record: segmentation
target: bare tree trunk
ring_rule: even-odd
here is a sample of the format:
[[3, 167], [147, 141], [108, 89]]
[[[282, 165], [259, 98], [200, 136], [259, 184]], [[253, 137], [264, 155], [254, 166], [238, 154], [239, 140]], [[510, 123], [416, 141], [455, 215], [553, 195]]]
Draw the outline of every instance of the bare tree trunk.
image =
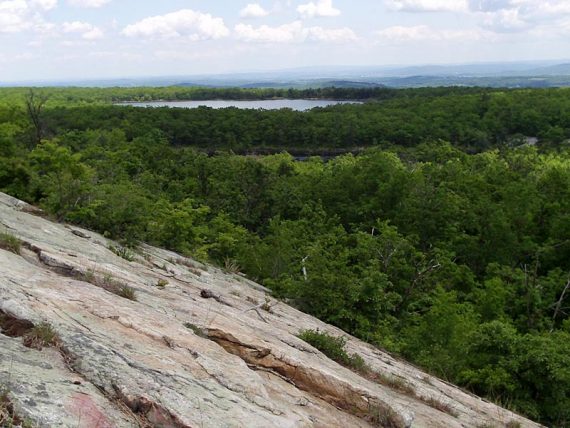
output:
[[37, 95], [31, 88], [25, 100], [26, 107], [29, 119], [34, 129], [34, 137], [33, 146], [39, 144], [45, 135], [45, 126], [42, 114], [43, 107], [48, 99], [47, 95]]
[[306, 281], [308, 280], [308, 276], [306, 267], [305, 263], [307, 259], [310, 256], [307, 256], [302, 259], [302, 271], [305, 282]]
[[552, 327], [550, 331], [552, 332], [554, 329], [556, 319], [558, 315], [561, 310], [564, 299], [567, 292], [570, 288], [570, 277], [569, 277], [559, 299], [555, 305], [555, 308], [552, 320]]

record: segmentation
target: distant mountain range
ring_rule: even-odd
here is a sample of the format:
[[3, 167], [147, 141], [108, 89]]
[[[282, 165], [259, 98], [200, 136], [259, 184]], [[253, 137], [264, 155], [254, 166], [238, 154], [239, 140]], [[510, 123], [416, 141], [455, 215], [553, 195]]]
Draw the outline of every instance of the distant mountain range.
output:
[[442, 65], [398, 66], [338, 66], [308, 67], [259, 72], [245, 72], [229, 74], [181, 76], [137, 77], [113, 79], [70, 80], [54, 81], [0, 82], [0, 86], [63, 86], [96, 87], [171, 86], [231, 87], [256, 88], [299, 88], [336, 86], [349, 88], [368, 87], [475, 86], [504, 87], [563, 87], [570, 86], [570, 60], [568, 61], [539, 61]]

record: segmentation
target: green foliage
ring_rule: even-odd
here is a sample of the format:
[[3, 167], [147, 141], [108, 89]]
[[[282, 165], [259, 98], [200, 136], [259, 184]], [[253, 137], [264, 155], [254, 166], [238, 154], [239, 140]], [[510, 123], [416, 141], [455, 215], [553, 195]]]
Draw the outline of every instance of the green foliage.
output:
[[20, 254], [22, 243], [20, 239], [9, 233], [5, 232], [0, 232], [0, 248], [14, 253], [16, 254]]
[[108, 247], [111, 251], [120, 257], [130, 262], [134, 261], [135, 259], [135, 255], [132, 250], [127, 247], [121, 246], [116, 246], [112, 245]]
[[185, 323], [184, 322], [184, 327], [185, 327], [190, 330], [196, 335], [200, 337], [207, 338], [207, 335], [204, 330], [200, 327], [196, 325], [189, 322]]
[[[30, 126], [23, 108], [23, 89], [0, 89], [0, 190], [43, 206], [51, 214], [118, 240], [126, 249], [144, 241], [242, 273], [272, 289], [274, 295], [358, 337], [402, 355], [437, 374], [556, 428], [569, 425], [568, 337], [570, 330], [568, 279], [570, 270], [570, 133], [568, 90], [494, 90], [467, 88], [435, 88], [399, 91], [390, 89], [359, 92], [328, 90], [302, 92], [221, 90], [187, 88], [53, 89], [42, 113], [44, 142], [29, 150]], [[338, 106], [304, 112], [195, 109], [143, 109], [107, 104], [126, 99], [226, 97], [235, 99], [306, 95], [372, 98], [366, 104]], [[344, 340], [316, 332], [302, 332], [332, 358], [406, 394], [396, 378], [372, 373], [358, 358], [345, 353]], [[110, 291], [134, 298], [131, 288], [112, 278], [98, 278], [94, 273], [89, 281]], [[241, 153], [280, 153], [268, 156], [238, 156], [229, 151]], [[192, 273], [201, 273], [190, 261], [179, 259]], [[528, 136], [540, 138], [536, 147], [526, 146]], [[283, 149], [303, 158], [300, 162]]]
[[135, 290], [131, 287], [125, 284], [122, 284], [116, 288], [113, 289], [113, 292], [119, 296], [129, 300], [136, 301], [136, 295]]
[[325, 332], [320, 332], [317, 330], [304, 330], [299, 333], [298, 337], [320, 351], [331, 359], [339, 363], [356, 371], [364, 370], [365, 364], [362, 358], [356, 354], [349, 355], [345, 350], [346, 340], [344, 337], [335, 337]]
[[66, 217], [85, 202], [91, 185], [91, 179], [93, 172], [90, 168], [81, 162], [80, 154], [73, 154], [68, 148], [59, 146], [56, 141], [44, 142], [36, 147], [30, 155], [32, 166], [36, 177], [37, 192], [43, 195], [41, 200], [45, 208], [62, 219]]
[[127, 284], [117, 280], [110, 274], [106, 274], [101, 278], [96, 278], [93, 284], [99, 286], [112, 293], [129, 300], [136, 301], [136, 293], [134, 289]]

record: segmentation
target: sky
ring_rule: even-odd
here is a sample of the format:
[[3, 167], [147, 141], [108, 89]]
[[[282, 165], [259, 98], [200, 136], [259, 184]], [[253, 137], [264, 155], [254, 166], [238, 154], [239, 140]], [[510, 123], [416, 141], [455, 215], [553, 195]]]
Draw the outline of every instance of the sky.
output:
[[362, 66], [469, 63], [530, 60], [564, 60], [570, 58], [570, 0], [236, 0], [0, 0], [0, 81], [91, 79], [148, 76], [177, 76], [199, 74], [215, 74], [284, 69], [311, 66]]

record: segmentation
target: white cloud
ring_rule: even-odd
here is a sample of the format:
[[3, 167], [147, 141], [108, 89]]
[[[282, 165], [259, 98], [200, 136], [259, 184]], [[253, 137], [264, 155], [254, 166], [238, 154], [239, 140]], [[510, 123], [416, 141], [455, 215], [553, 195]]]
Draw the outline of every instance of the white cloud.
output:
[[94, 27], [94, 28], [82, 34], [82, 38], [86, 40], [96, 40], [100, 39], [104, 37], [104, 33], [103, 32], [100, 28]]
[[103, 31], [99, 28], [89, 23], [77, 21], [71, 22], [65, 22], [62, 26], [62, 31], [65, 33], [72, 33], [79, 34], [83, 39], [88, 40], [95, 40], [100, 39], [104, 37]]
[[33, 6], [39, 7], [41, 9], [45, 10], [49, 10], [54, 9], [57, 5], [57, 0], [31, 0], [30, 3]]
[[38, 32], [46, 32], [51, 30], [53, 26], [45, 21], [39, 12], [56, 6], [57, 2], [50, 0], [29, 1], [21, 0], [0, 0], [0, 33], [15, 33], [30, 30]]
[[348, 42], [357, 40], [357, 36], [352, 29], [346, 27], [333, 29], [327, 29], [320, 27], [304, 27], [302, 21], [294, 21], [294, 22], [276, 27], [272, 27], [265, 25], [256, 28], [251, 25], [241, 24], [236, 25], [234, 29], [235, 36], [239, 40], [247, 42], [270, 43], [299, 43], [307, 41], [332, 42], [338, 43], [343, 42]]
[[356, 41], [358, 38], [352, 29], [347, 27], [332, 29], [325, 29], [321, 27], [310, 27], [306, 29], [307, 33], [307, 37], [309, 40], [313, 40], [325, 42], [329, 42], [338, 43], [343, 42]]
[[333, 7], [332, 0], [318, 0], [315, 2], [310, 2], [306, 4], [303, 4], [297, 7], [297, 11], [303, 19], [317, 17], [333, 17], [341, 15], [341, 11]]
[[570, 14], [570, 1], [566, 0], [469, 0], [470, 11], [482, 17], [482, 25], [494, 31], [501, 32], [516, 32], [527, 31], [533, 28], [538, 27], [550, 26], [552, 31], [556, 32], [559, 26], [564, 26], [564, 21]]
[[194, 11], [189, 9], [184, 9], [176, 12], [158, 16], [148, 17], [134, 24], [128, 26], [123, 29], [122, 34], [128, 37], [151, 37], [164, 38], [187, 37], [193, 40], [219, 39], [229, 35], [229, 29], [226, 27], [222, 18], [213, 17], [212, 15]]
[[[386, 5], [393, 10], [403, 12], [427, 12], [431, 13], [438, 12], [457, 12], [464, 13], [478, 22], [481, 27], [497, 33], [504, 33], [527, 32], [536, 29], [540, 29], [541, 35], [550, 31], [554, 34], [558, 34], [570, 15], [570, 0], [385, 0]], [[394, 34], [405, 38], [407, 34], [411, 36], [424, 32], [426, 27], [419, 26], [413, 27], [399, 27], [394, 28]], [[446, 31], [431, 31], [428, 37], [446, 37]]]
[[9, 33], [21, 31], [29, 27], [29, 23], [25, 19], [28, 12], [28, 6], [25, 1], [19, 0], [12, 1], [0, 1], [0, 33]]
[[300, 21], [296, 21], [290, 24], [286, 24], [276, 27], [272, 27], [265, 25], [255, 28], [251, 25], [241, 24], [236, 25], [234, 29], [235, 34], [238, 40], [249, 42], [274, 43], [285, 43], [289, 42], [302, 41], [303, 26]]
[[437, 29], [424, 25], [417, 26], [392, 26], [376, 32], [376, 35], [379, 37], [380, 41], [397, 42], [401, 43], [404, 42], [441, 41], [451, 40], [458, 41], [475, 41], [490, 37], [490, 34], [479, 30], [447, 30]]
[[513, 32], [525, 30], [530, 27], [530, 24], [521, 17], [519, 10], [515, 9], [508, 9], [504, 10], [500, 10], [496, 12], [486, 13], [483, 22], [484, 26], [496, 32]]
[[257, 18], [264, 17], [269, 15], [269, 11], [265, 10], [260, 4], [256, 3], [250, 3], [240, 11], [240, 18]]
[[75, 22], [67, 22], [63, 23], [62, 28], [63, 32], [68, 33], [76, 33], [88, 31], [92, 29], [92, 25], [88, 23], [77, 21], [73, 21]]
[[[387, 6], [394, 10], [409, 12], [443, 12], [447, 11], [452, 12], [464, 12], [468, 10], [468, 4], [467, 0], [387, 0]], [[473, 1], [480, 1], [478, 0], [470, 0]]]
[[113, 0], [68, 0], [68, 3], [72, 6], [84, 8], [98, 8], [103, 6], [111, 2]]

